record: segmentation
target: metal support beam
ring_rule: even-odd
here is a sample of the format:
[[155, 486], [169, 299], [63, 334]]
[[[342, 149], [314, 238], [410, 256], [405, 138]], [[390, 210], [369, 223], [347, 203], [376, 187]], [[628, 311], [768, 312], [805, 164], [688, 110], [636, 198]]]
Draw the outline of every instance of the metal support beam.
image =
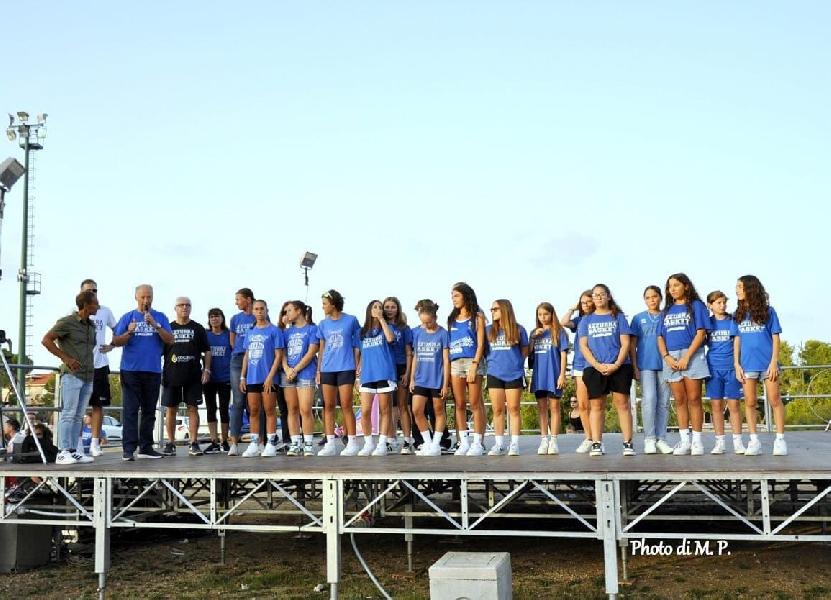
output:
[[603, 542], [604, 553], [605, 586], [609, 599], [613, 600], [617, 596], [619, 589], [617, 555], [615, 486], [612, 480], [596, 480], [597, 528]]
[[342, 481], [333, 479], [324, 479], [322, 484], [323, 496], [323, 526], [326, 538], [327, 581], [330, 587], [330, 598], [334, 600], [338, 599], [338, 589], [340, 574], [341, 553], [340, 542]]
[[102, 477], [94, 479], [94, 489], [93, 524], [95, 531], [95, 571], [99, 577], [99, 582], [97, 591], [99, 599], [103, 600], [105, 595], [107, 576], [110, 566], [110, 525], [109, 520], [111, 509], [111, 493], [110, 480]]

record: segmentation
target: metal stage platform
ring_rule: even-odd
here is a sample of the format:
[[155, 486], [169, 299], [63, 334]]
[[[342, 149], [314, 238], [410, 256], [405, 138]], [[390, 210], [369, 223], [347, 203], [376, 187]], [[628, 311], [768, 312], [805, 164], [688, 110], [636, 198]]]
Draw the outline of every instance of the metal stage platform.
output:
[[[771, 457], [772, 434], [762, 434], [765, 454], [757, 457], [723, 456], [680, 457], [656, 455], [623, 458], [620, 435], [604, 435], [607, 456], [597, 458], [573, 454], [581, 435], [561, 435], [559, 456], [536, 456], [537, 436], [522, 437], [522, 457], [429, 457], [407, 456], [332, 458], [304, 457], [246, 458], [217, 455], [198, 457], [180, 456], [154, 460], [120, 461], [120, 453], [107, 453], [92, 464], [71, 466], [0, 464], [0, 476], [43, 480], [13, 493], [9, 482], [0, 477], [0, 523], [34, 524], [95, 529], [95, 570], [99, 575], [99, 594], [103, 598], [110, 561], [110, 532], [124, 528], [168, 528], [216, 530], [223, 544], [225, 531], [308, 532], [327, 536], [326, 570], [332, 599], [337, 597], [340, 568], [340, 539], [343, 534], [402, 534], [411, 553], [412, 536], [421, 534], [463, 536], [512, 536], [596, 539], [603, 544], [606, 592], [612, 597], [618, 593], [620, 565], [626, 578], [626, 554], [630, 539], [653, 539], [793, 541], [831, 541], [831, 432], [792, 432], [787, 435], [790, 454], [786, 457]], [[705, 435], [707, 451], [713, 438]]]

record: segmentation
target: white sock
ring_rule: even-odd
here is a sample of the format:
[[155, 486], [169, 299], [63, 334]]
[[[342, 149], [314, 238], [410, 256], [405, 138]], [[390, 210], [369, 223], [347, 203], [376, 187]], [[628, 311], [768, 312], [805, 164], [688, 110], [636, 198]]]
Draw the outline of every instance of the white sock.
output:
[[335, 438], [334, 434], [327, 434], [326, 439], [327, 437], [327, 443], [333, 443], [335, 439]]
[[777, 433], [776, 435], [776, 439], [779, 440], [784, 440], [784, 433]]
[[468, 430], [461, 430], [457, 433], [459, 434], [460, 443], [463, 445], [469, 444], [468, 434]]
[[256, 444], [259, 440], [259, 434], [253, 433], [251, 433], [250, 436], [251, 442]]
[[480, 444], [481, 446], [482, 439], [482, 435], [474, 432], [473, 437], [473, 443], [476, 444]]
[[91, 438], [91, 448], [99, 448], [100, 446], [100, 439], [98, 438]]
[[732, 437], [734, 443], [737, 443], [742, 441], [742, 435], [740, 434], [733, 434]]
[[291, 438], [293, 443], [298, 445], [301, 443], [302, 439], [302, 435], [293, 435], [295, 436], [291, 436]]
[[519, 439], [519, 435], [511, 435], [511, 444], [513, 444], [518, 445]]
[[267, 436], [268, 443], [274, 443], [277, 435], [275, 431], [274, 433], [268, 433]]
[[751, 442], [759, 441], [758, 440], [758, 435], [755, 433], [751, 433], [749, 436]]
[[692, 434], [692, 441], [695, 443], [701, 443], [701, 431], [693, 431]]
[[549, 437], [548, 435], [541, 435], [541, 441], [548, 441]]
[[379, 435], [378, 440], [378, 444], [379, 446], [383, 446], [385, 447], [387, 443], [387, 436], [383, 435]]
[[723, 434], [721, 435], [716, 434], [715, 437], [716, 440], [719, 441], [723, 441], [725, 437]]
[[348, 444], [354, 444], [355, 442], [355, 436], [353, 436], [347, 435], [347, 440]]
[[495, 444], [500, 447], [504, 447], [504, 441], [505, 437], [503, 433], [502, 435], [495, 435]]
[[421, 431], [421, 435], [424, 441], [424, 444], [429, 445], [433, 442], [432, 441], [431, 434], [429, 430], [425, 431]]
[[412, 436], [408, 436], [404, 438], [406, 442], [411, 445], [414, 443], [414, 439]]
[[689, 442], [689, 430], [681, 430], [683, 431], [679, 431], [680, 438], [682, 443], [684, 444], [688, 444]]

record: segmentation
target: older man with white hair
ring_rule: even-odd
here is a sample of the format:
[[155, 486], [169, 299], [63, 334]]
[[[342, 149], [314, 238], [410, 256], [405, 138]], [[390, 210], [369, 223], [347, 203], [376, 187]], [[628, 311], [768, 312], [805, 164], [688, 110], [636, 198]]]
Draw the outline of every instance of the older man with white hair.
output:
[[153, 448], [153, 431], [155, 423], [155, 414], [161, 382], [161, 359], [166, 344], [172, 344], [174, 339], [169, 321], [163, 313], [152, 309], [153, 289], [150, 284], [141, 284], [135, 288], [136, 309], [124, 314], [116, 325], [111, 345], [123, 347], [120, 369], [121, 375], [123, 414], [123, 461], [133, 461], [138, 449], [137, 457], [156, 459], [163, 456]]
[[166, 345], [164, 358], [162, 404], [166, 410], [166, 431], [168, 440], [163, 453], [168, 456], [176, 454], [175, 437], [175, 424], [177, 411], [180, 403], [186, 404], [189, 420], [190, 456], [198, 456], [203, 454], [197, 439], [199, 424], [198, 406], [202, 398], [202, 385], [210, 380], [211, 353], [206, 331], [202, 325], [190, 319], [192, 305], [189, 297], [177, 297], [175, 304], [176, 319], [171, 324], [174, 341]]

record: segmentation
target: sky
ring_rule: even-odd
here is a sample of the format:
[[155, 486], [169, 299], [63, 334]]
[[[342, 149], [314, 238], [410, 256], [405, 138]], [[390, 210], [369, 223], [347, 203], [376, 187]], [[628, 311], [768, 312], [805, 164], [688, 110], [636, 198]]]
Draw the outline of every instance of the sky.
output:
[[[344, 293], [347, 312], [362, 316], [370, 299], [399, 296], [413, 323], [416, 300], [432, 297], [447, 315], [452, 284], [462, 279], [472, 285], [484, 307], [498, 297], [512, 300], [520, 323], [532, 328], [536, 304], [549, 300], [563, 314], [585, 288], [604, 281], [627, 315], [643, 310], [642, 289], [680, 271], [689, 275], [702, 296], [721, 288], [734, 303], [736, 277], [750, 272], [761, 278], [782, 321], [784, 340], [797, 344], [810, 338], [831, 341], [831, 321], [818, 317], [831, 290], [825, 267], [830, 193], [831, 4], [824, 2], [436, 2], [243, 2], [233, 6], [220, 2], [56, 3], [33, 0], [26, 5], [31, 26], [6, 28], [0, 43], [8, 62], [0, 82], [0, 110], [48, 113], [48, 136], [36, 158], [34, 271], [42, 275], [42, 294], [36, 297], [30, 353], [38, 364], [58, 364], [38, 343], [54, 322], [71, 308], [82, 278], [97, 280], [100, 300], [118, 316], [134, 307], [133, 288], [144, 281], [155, 285], [155, 307], [173, 318], [175, 296], [191, 296], [194, 318], [205, 323], [208, 308], [218, 306], [231, 316], [235, 290], [246, 286], [273, 305], [307, 296], [299, 261], [305, 250], [320, 254], [310, 274], [309, 299], [320, 317], [320, 293], [332, 287]], [[8, 194], [0, 248], [0, 325], [17, 343], [22, 181]], [[18, 145], [4, 140], [0, 155], [24, 159]]]

